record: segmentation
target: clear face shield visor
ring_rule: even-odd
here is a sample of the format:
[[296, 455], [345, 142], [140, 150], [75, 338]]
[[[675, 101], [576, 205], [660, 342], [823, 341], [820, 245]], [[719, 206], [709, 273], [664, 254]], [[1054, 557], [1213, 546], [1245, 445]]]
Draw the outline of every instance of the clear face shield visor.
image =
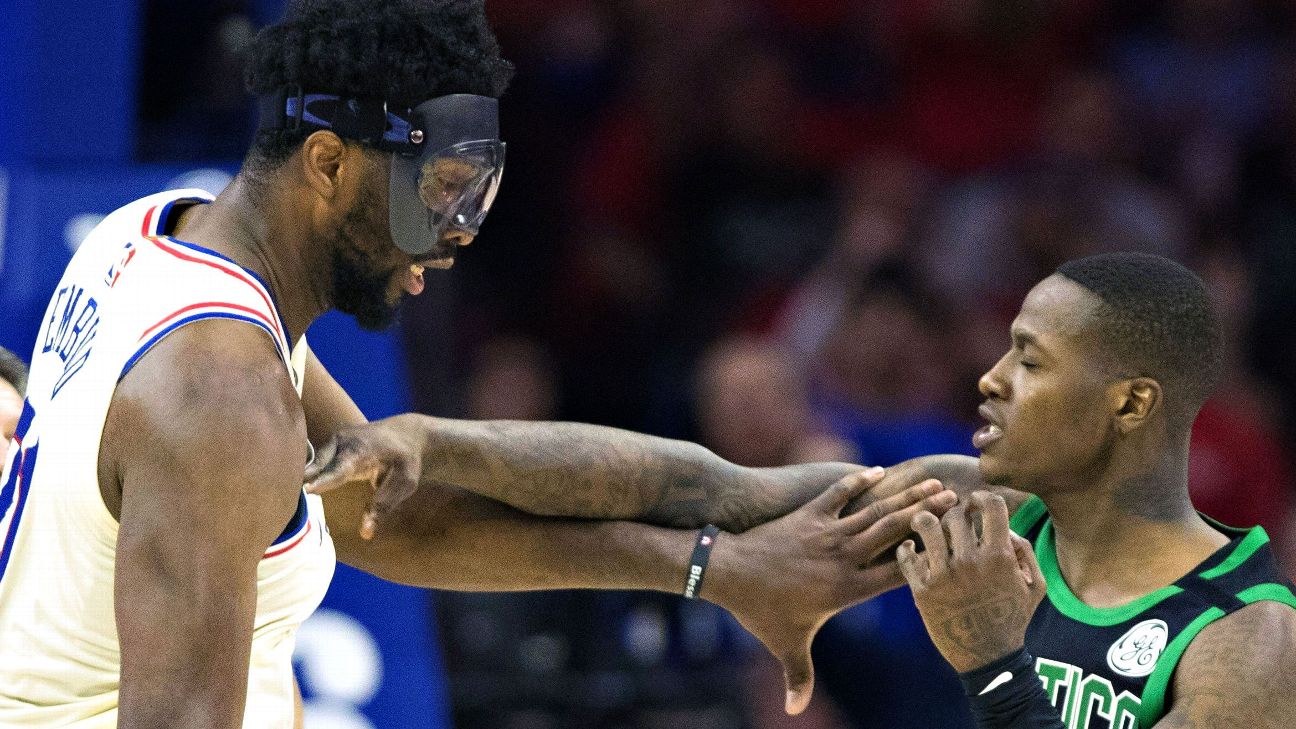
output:
[[451, 230], [476, 235], [496, 197], [504, 168], [505, 146], [498, 138], [497, 101], [493, 98], [470, 95], [451, 95], [430, 100], [414, 108], [410, 140], [416, 140], [421, 152], [394, 152], [392, 156], [389, 204], [390, 223], [393, 240], [400, 249], [414, 257], [424, 257], [435, 252], [446, 234]]

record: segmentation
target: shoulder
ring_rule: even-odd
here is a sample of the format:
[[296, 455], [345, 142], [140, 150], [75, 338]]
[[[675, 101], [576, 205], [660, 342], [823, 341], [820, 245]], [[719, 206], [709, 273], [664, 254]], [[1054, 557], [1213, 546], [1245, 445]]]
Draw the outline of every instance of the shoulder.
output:
[[1167, 723], [1167, 726], [1216, 726], [1246, 723], [1259, 729], [1280, 726], [1273, 718], [1296, 715], [1296, 695], [1284, 681], [1274, 681], [1275, 677], [1296, 675], [1296, 608], [1282, 603], [1265, 600], [1253, 603], [1209, 625], [1191, 642], [1175, 672], [1173, 701], [1170, 718], [1178, 717], [1184, 724]]
[[134, 441], [145, 437], [175, 447], [203, 445], [192, 453], [196, 457], [221, 451], [220, 445], [237, 446], [247, 453], [273, 452], [296, 438], [304, 449], [304, 421], [301, 407], [287, 370], [271, 339], [256, 327], [226, 319], [207, 319], [181, 327], [147, 351], [116, 387], [109, 416], [109, 430], [130, 435]]

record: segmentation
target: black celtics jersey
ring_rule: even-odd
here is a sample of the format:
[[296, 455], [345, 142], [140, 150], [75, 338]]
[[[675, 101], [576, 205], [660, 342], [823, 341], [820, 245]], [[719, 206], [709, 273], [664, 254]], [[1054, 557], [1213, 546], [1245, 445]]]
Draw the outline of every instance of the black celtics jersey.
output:
[[1047, 596], [1034, 614], [1026, 635], [1026, 648], [1036, 661], [1036, 670], [1051, 701], [1068, 729], [1149, 729], [1167, 713], [1173, 672], [1189, 643], [1205, 626], [1251, 603], [1266, 599], [1296, 607], [1292, 586], [1281, 576], [1263, 528], [1235, 529], [1210, 522], [1231, 540], [1184, 577], [1173, 584], [1125, 605], [1112, 608], [1096, 608], [1083, 604], [1071, 591], [1059, 572], [1051, 520], [1042, 502], [1034, 496], [1013, 515], [1012, 529], [1032, 542], [1047, 585]]

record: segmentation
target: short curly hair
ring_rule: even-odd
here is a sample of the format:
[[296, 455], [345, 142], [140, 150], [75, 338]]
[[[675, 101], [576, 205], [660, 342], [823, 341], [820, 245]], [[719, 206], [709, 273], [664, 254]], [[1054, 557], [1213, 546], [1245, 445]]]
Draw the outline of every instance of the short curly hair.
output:
[[[501, 58], [498, 43], [486, 20], [483, 0], [298, 0], [291, 5], [282, 22], [262, 29], [248, 47], [245, 80], [248, 91], [255, 96], [270, 95], [298, 85], [305, 91], [357, 97], [379, 97], [394, 105], [411, 106], [439, 96], [461, 92], [499, 98], [512, 76], [512, 64]], [[310, 132], [302, 130], [258, 130], [243, 167], [253, 177], [279, 167], [298, 149]]]
[[0, 347], [0, 379], [7, 382], [21, 395], [25, 395], [28, 373], [28, 368], [22, 359], [7, 349]]
[[1144, 253], [1120, 252], [1092, 256], [1063, 263], [1056, 271], [1102, 299], [1095, 317], [1098, 345], [1108, 356], [1109, 362], [1126, 376], [1149, 376], [1163, 385], [1171, 418], [1180, 426], [1188, 427], [1218, 384], [1223, 368], [1223, 346], [1220, 325], [1203, 281], [1187, 267], [1164, 257]]

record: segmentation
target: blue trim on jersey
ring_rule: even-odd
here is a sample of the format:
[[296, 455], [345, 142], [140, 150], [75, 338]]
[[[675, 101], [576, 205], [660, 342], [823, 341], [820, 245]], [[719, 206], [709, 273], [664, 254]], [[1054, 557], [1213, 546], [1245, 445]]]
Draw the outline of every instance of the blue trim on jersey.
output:
[[[20, 442], [26, 435], [35, 416], [35, 412], [29, 401], [24, 400], [22, 412], [15, 428], [14, 437]], [[1, 514], [4, 508], [0, 508]]]
[[208, 199], [195, 197], [185, 197], [181, 198], [177, 198], [165, 204], [160, 210], [154, 223], [154, 228], [159, 236], [166, 235], [166, 231], [170, 230], [172, 226], [170, 218], [174, 206], [179, 203], [206, 204], [212, 201]]
[[233, 265], [249, 275], [262, 286], [274, 307], [276, 316], [283, 330], [285, 340], [292, 346], [293, 340], [280, 312], [279, 305], [271, 288], [258, 274], [217, 251], [195, 244], [178, 239], [168, 235], [163, 235], [168, 241], [186, 248], [213, 256]]
[[272, 547], [287, 541], [297, 535], [305, 526], [308, 520], [309, 515], [307, 502], [304, 490], [300, 495], [297, 509], [294, 515], [279, 537], [274, 540], [271, 545]]
[[207, 311], [192, 315], [173, 323], [157, 333], [151, 338], [129, 358], [118, 377], [119, 383], [139, 359], [153, 346], [165, 336], [176, 329], [184, 325], [197, 320], [209, 318], [221, 318], [239, 320], [253, 324], [261, 328], [268, 333], [281, 357], [286, 357], [273, 330], [261, 320], [244, 315], [218, 311]]
[[[37, 444], [23, 451], [21, 468], [15, 470], [8, 483], [4, 486], [5, 497], [0, 497], [0, 500], [12, 500], [18, 481], [22, 482], [24, 487], [18, 497], [13, 516], [6, 534], [0, 536], [4, 541], [0, 546], [0, 580], [3, 580], [12, 552], [12, 546], [16, 539], [21, 519], [31, 488], [31, 479], [39, 446]], [[0, 515], [4, 509], [0, 507]]]

